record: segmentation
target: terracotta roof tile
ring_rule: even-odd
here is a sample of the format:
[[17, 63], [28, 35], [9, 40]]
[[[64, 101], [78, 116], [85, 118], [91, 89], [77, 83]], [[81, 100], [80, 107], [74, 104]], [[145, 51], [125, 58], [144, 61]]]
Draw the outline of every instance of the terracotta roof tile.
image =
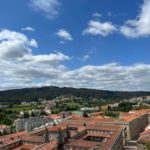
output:
[[0, 136], [0, 140], [12, 138], [22, 136], [26, 134], [28, 132], [24, 131], [23, 132], [19, 132], [11, 134]]
[[36, 147], [35, 145], [29, 144], [22, 144], [20, 145], [10, 149], [11, 150], [22, 150], [20, 149], [26, 150], [30, 150]]
[[43, 136], [37, 136], [33, 135], [35, 136], [31, 135], [33, 136], [24, 136], [21, 138], [23, 141], [27, 141], [39, 143], [44, 143], [45, 141], [45, 137]]
[[51, 141], [51, 142], [44, 144], [41, 145], [31, 150], [54, 150], [52, 149], [57, 148], [58, 144], [56, 141]]
[[87, 141], [83, 140], [76, 140], [72, 141], [65, 145], [74, 147], [87, 148], [93, 148], [99, 144], [96, 142]]

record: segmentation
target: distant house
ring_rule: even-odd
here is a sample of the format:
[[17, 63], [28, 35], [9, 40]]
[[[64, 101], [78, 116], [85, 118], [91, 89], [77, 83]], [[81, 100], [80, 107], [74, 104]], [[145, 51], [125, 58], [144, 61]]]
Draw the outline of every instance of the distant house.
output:
[[22, 103], [20, 104], [25, 106], [29, 104], [26, 102], [20, 102]]
[[7, 108], [9, 106], [5, 105], [0, 105], [0, 108]]
[[0, 125], [0, 132], [3, 133], [10, 133], [11, 131], [11, 127], [7, 125]]
[[91, 108], [87, 107], [84, 107], [80, 108], [80, 111], [95, 111], [95, 108], [93, 107]]
[[53, 123], [57, 124], [63, 121], [63, 115], [61, 114], [51, 114], [51, 115], [44, 117], [47, 118], [54, 120], [53, 121]]
[[114, 104], [110, 104], [108, 105], [112, 108], [117, 108], [119, 104], [120, 103], [115, 103]]

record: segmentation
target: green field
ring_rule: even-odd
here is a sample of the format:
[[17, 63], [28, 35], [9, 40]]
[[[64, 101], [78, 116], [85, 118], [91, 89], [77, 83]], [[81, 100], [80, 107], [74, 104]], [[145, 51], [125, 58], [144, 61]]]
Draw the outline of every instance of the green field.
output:
[[6, 109], [9, 110], [17, 112], [25, 111], [32, 110], [34, 108], [32, 107], [15, 107], [14, 108], [10, 108]]
[[45, 107], [42, 105], [37, 105], [39, 106], [33, 105], [35, 106], [18, 106], [10, 108], [5, 109], [8, 110], [9, 110], [17, 112], [26, 111], [34, 109], [41, 109]]
[[75, 110], [77, 111], [70, 111], [73, 113], [78, 115], [82, 115], [83, 113], [81, 111]]

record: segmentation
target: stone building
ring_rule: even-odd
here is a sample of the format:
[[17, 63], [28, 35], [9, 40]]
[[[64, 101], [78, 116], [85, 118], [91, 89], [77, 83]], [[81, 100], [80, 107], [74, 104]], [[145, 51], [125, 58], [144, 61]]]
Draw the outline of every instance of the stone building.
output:
[[138, 139], [138, 144], [137, 145], [139, 150], [147, 150], [148, 149], [148, 145], [146, 144], [149, 144], [149, 149], [150, 147], [150, 129], [146, 130], [140, 134], [139, 138]]
[[[75, 116], [71, 117], [56, 125], [51, 125], [42, 128], [36, 129], [30, 132], [26, 132], [22, 135], [16, 136], [7, 135], [7, 137], [3, 137], [0, 141], [0, 150], [21, 150], [19, 149], [26, 150], [121, 150], [126, 143], [127, 142], [138, 137], [140, 132], [142, 132], [147, 124], [148, 117], [149, 113], [149, 110], [139, 110], [141, 111], [136, 111], [128, 113], [123, 114], [120, 119], [115, 119], [108, 117], [100, 116], [96, 116], [84, 118], [79, 116]], [[148, 147], [146, 145], [150, 142], [149, 137], [150, 132], [145, 132], [140, 134], [140, 138], [138, 140], [138, 149], [143, 150]]]
[[123, 139], [124, 129], [119, 127], [113, 126], [102, 126], [98, 125], [80, 124], [69, 124], [68, 127], [70, 133], [70, 137], [64, 146], [64, 149], [66, 150], [70, 150], [70, 149], [74, 150], [78, 149], [79, 150], [100, 150], [98, 149], [107, 150], [121, 150], [123, 146]]
[[45, 125], [49, 123], [52, 123], [53, 121], [53, 119], [49, 118], [34, 117], [30, 117], [32, 118], [21, 119], [17, 119], [14, 124], [15, 124], [16, 130], [17, 131], [31, 131], [35, 128], [37, 128], [43, 125]]
[[120, 125], [122, 125], [126, 127], [127, 133], [127, 140], [137, 140], [139, 136], [140, 133], [144, 131], [145, 127], [149, 124], [149, 119], [148, 121], [149, 115], [149, 110], [141, 110], [139, 111], [133, 111], [129, 113], [129, 114], [122, 117], [119, 121]]
[[123, 135], [124, 129], [119, 127], [113, 126], [104, 126], [96, 125], [96, 124], [92, 126], [89, 124], [82, 124], [78, 123], [76, 124], [68, 123], [70, 124], [65, 123], [61, 123], [61, 124], [54, 126], [49, 126], [46, 128], [37, 129], [37, 130], [30, 132], [26, 132], [25, 134], [18, 136], [8, 137], [2, 140], [0, 144], [0, 149], [3, 150], [71, 150], [69, 149], [76, 150], [94, 150], [98, 149], [107, 150], [121, 150], [121, 149], [123, 145]]
[[133, 111], [129, 113], [125, 113], [125, 115], [118, 119], [116, 119], [108, 117], [103, 116], [99, 117], [95, 116], [97, 117], [82, 118], [84, 117], [76, 116], [71, 117], [68, 119], [64, 122], [73, 123], [83, 122], [92, 124], [94, 121], [96, 124], [103, 125], [115, 125], [123, 127], [126, 129], [125, 135], [126, 137], [126, 141], [135, 140], [137, 140], [139, 136], [140, 133], [144, 131], [145, 127], [148, 125], [149, 121], [149, 113], [150, 109], [146, 110]]

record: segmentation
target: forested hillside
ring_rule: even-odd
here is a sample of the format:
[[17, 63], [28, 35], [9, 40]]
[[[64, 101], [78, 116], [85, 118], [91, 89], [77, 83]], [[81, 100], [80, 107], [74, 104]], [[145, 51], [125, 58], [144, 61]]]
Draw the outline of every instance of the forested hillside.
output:
[[32, 101], [36, 101], [40, 98], [47, 99], [52, 99], [58, 96], [70, 96], [81, 97], [85, 99], [86, 100], [92, 99], [93, 98], [111, 100], [118, 100], [135, 97], [138, 96], [145, 96], [150, 95], [150, 92], [142, 92], [144, 91], [138, 92], [130, 92], [112, 91], [99, 90], [91, 89], [83, 89], [69, 88], [65, 88], [67, 87], [61, 88], [52, 86], [50, 87], [32, 88], [18, 89], [12, 90], [0, 91], [0, 102], [11, 102]]

